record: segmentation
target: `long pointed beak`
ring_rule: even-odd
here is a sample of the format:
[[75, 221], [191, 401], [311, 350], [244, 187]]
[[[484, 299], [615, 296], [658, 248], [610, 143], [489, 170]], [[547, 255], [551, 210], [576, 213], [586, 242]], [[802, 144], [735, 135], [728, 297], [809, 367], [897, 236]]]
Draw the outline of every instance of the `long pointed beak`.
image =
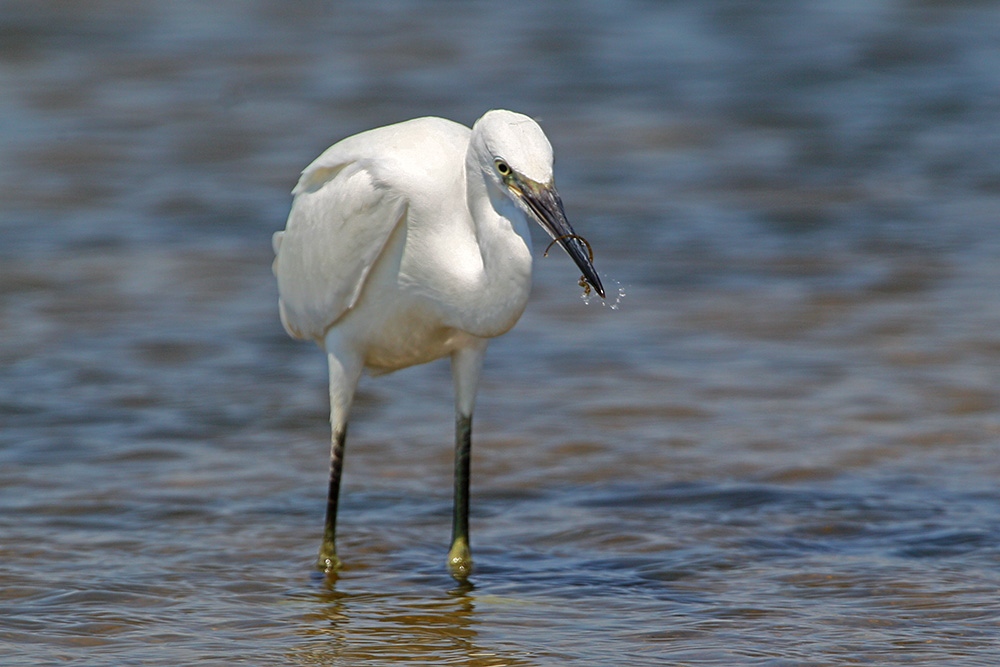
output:
[[575, 233], [566, 217], [561, 197], [554, 186], [550, 186], [516, 188], [516, 194], [543, 229], [561, 246], [580, 269], [584, 278], [603, 299], [605, 296], [605, 291], [590, 258], [590, 251]]

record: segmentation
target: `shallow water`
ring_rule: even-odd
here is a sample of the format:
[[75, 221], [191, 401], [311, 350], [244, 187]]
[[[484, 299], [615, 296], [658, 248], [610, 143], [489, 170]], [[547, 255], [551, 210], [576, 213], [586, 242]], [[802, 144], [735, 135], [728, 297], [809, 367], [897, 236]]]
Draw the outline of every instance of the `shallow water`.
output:
[[[0, 664], [471, 665], [993, 665], [1000, 634], [1000, 288], [1000, 12], [992, 3], [848, 2], [631, 2], [534, 5], [512, 11], [507, 3], [255, 3], [6, 2], [0, 16], [0, 332]], [[321, 529], [329, 440], [323, 355], [280, 330], [270, 269], [270, 233], [283, 225], [296, 172], [336, 139], [371, 126], [431, 113], [469, 122], [496, 105], [540, 117], [557, 151], [557, 177], [572, 223], [593, 245], [599, 270], [627, 293], [617, 310], [581, 302], [576, 269], [560, 253], [538, 259], [533, 300], [517, 328], [492, 344], [477, 410], [473, 466], [473, 588], [458, 588], [444, 568], [450, 509], [452, 401], [448, 365], [430, 365], [363, 382], [348, 445], [339, 545], [346, 569], [332, 582], [311, 571]]]

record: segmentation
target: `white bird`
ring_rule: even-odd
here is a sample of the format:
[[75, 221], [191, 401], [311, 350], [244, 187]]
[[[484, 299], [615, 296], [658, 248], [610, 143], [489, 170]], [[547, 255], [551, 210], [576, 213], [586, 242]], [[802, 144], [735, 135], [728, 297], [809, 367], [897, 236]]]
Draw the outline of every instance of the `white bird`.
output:
[[570, 226], [554, 184], [552, 147], [538, 124], [526, 115], [495, 109], [482, 116], [471, 129], [443, 118], [425, 117], [363, 132], [332, 145], [301, 173], [285, 229], [273, 236], [281, 322], [292, 337], [315, 340], [327, 354], [332, 441], [326, 524], [317, 566], [329, 573], [340, 566], [335, 547], [335, 527], [346, 430], [353, 397], [363, 368], [376, 376], [450, 355], [455, 394], [456, 438], [453, 528], [448, 564], [452, 576], [463, 581], [472, 569], [468, 532], [469, 472], [472, 415], [487, 341], [508, 331], [521, 316], [529, 296], [532, 261], [528, 219], [536, 221], [564, 248], [602, 299], [605, 293], [583, 243]]

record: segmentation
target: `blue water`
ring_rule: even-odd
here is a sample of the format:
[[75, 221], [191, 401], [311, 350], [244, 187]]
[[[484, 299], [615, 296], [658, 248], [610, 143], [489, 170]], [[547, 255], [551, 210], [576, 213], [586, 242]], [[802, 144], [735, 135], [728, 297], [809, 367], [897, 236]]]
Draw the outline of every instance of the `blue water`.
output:
[[[991, 2], [741, 2], [485, 3], [106, 2], [5, 2], [0, 13], [0, 606], [0, 663], [7, 665], [727, 665], [994, 665], [1000, 633], [1000, 224], [1000, 8]], [[288, 339], [278, 323], [269, 234], [283, 226], [297, 172], [335, 140], [370, 127], [431, 113], [470, 123], [491, 107], [509, 107], [540, 119], [556, 150], [556, 177], [572, 224], [593, 246], [598, 270], [626, 293], [617, 310], [582, 301], [576, 268], [537, 237], [535, 292], [518, 327], [491, 345], [477, 410], [473, 458], [473, 588], [458, 588], [443, 566], [449, 531], [453, 413], [448, 364], [434, 364], [363, 382], [350, 429], [338, 543], [346, 568], [332, 581], [312, 571], [323, 519], [329, 432], [323, 355], [313, 346]]]

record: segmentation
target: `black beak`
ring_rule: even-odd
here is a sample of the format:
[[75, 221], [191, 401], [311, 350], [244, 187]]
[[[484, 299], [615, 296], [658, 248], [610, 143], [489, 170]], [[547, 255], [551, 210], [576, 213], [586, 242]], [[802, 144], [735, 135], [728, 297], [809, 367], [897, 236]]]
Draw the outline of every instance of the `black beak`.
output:
[[592, 263], [590, 250], [575, 233], [566, 217], [562, 201], [554, 186], [544, 186], [537, 188], [518, 188], [519, 197], [535, 219], [545, 230], [567, 253], [580, 269], [584, 278], [603, 299], [605, 292], [599, 277]]

